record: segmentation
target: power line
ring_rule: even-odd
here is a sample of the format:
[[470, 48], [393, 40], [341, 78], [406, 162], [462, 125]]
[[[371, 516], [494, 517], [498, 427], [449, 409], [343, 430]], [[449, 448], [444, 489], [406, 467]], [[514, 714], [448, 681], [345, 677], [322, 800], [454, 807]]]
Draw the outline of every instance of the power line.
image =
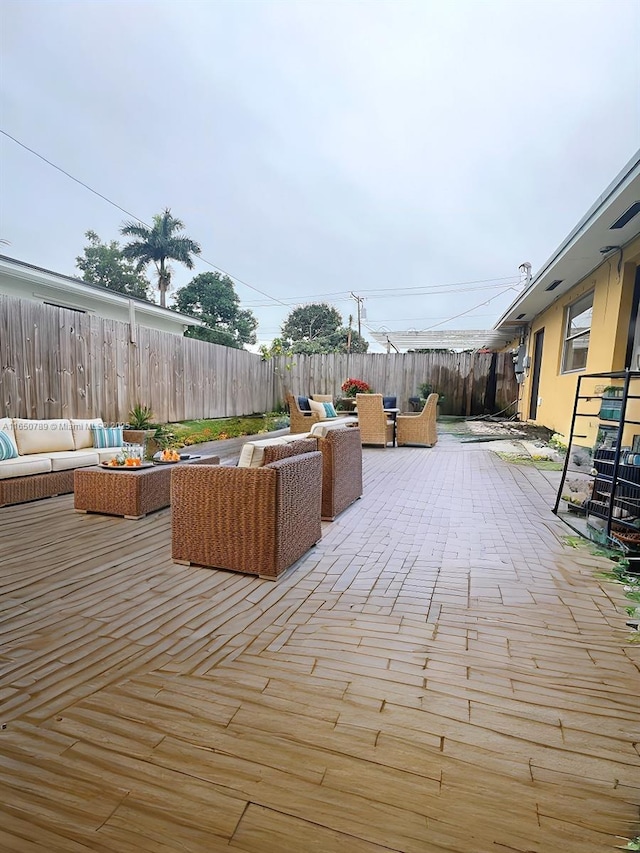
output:
[[[135, 214], [127, 210], [109, 198], [45, 157], [16, 138], [0, 127], [0, 133], [18, 145], [67, 177], [114, 207], [148, 228], [153, 227]], [[226, 271], [200, 255], [196, 257], [207, 265], [250, 289], [283, 306], [288, 307], [286, 303], [279, 299], [252, 285], [240, 278]]]
[[[488, 304], [498, 297], [503, 295], [510, 290], [516, 289], [512, 286], [506, 288], [498, 294], [495, 294], [488, 299], [469, 309], [425, 328], [419, 331], [424, 332], [429, 331], [443, 324], [459, 318], [466, 315], [483, 306]], [[373, 332], [376, 331], [368, 326], [369, 331]]]
[[[376, 299], [405, 297], [410, 298], [414, 298], [422, 296], [434, 296], [445, 295], [451, 293], [462, 294], [499, 288], [505, 285], [501, 284], [486, 285], [482, 287], [468, 287], [457, 289], [440, 289], [436, 290], [435, 288], [449, 288], [449, 285], [432, 285], [433, 289], [421, 288], [421, 293], [405, 293], [403, 289], [393, 289], [367, 297], [367, 299]], [[289, 298], [287, 304], [290, 306], [305, 303], [307, 304], [313, 300], [314, 296], [298, 296]], [[332, 302], [347, 302], [352, 296], [342, 293], [337, 296], [333, 294], [324, 295], [325, 300], [327, 296], [333, 296]], [[253, 308], [260, 308], [269, 307], [268, 303], [248, 303], [246, 307]], [[512, 277], [513, 284], [517, 284], [520, 281], [516, 277]]]

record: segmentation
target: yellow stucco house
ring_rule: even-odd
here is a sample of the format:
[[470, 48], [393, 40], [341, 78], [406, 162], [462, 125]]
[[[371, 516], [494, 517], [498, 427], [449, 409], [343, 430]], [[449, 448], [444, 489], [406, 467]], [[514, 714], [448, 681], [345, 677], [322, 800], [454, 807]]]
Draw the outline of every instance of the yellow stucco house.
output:
[[[513, 332], [511, 343], [519, 383], [518, 412], [520, 420], [543, 425], [565, 436], [570, 432], [579, 376], [625, 370], [640, 371], [640, 154], [639, 150], [544, 265], [531, 279], [494, 327], [497, 333]], [[592, 445], [599, 427], [599, 399], [610, 385], [624, 385], [624, 378], [597, 377], [581, 382], [580, 392], [587, 410], [593, 410], [595, 416], [583, 418], [577, 426], [586, 446]], [[640, 395], [640, 379], [633, 381], [628, 393]], [[630, 396], [627, 417], [633, 417], [632, 407], [640, 409], [640, 399], [635, 403]], [[589, 394], [595, 395], [590, 409]]]

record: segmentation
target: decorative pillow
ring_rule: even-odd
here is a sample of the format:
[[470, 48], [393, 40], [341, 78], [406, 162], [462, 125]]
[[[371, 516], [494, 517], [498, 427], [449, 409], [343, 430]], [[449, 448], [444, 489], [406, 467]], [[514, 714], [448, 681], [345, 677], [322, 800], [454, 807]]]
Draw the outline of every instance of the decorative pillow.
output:
[[298, 406], [301, 411], [311, 411], [310, 402], [308, 397], [304, 396], [298, 396], [297, 401], [298, 399]]
[[264, 439], [251, 442], [246, 442], [243, 446], [237, 467], [242, 468], [254, 468], [261, 467], [264, 463], [264, 448], [270, 446], [284, 446], [288, 444], [287, 437], [282, 436], [269, 439]]
[[326, 416], [328, 418], [334, 418], [338, 417], [337, 413], [332, 403], [328, 402], [323, 402], [322, 404], [325, 410]]
[[123, 427], [104, 427], [92, 426], [93, 438], [93, 447], [101, 449], [120, 447], [123, 445]]
[[19, 457], [18, 456], [18, 452], [16, 447], [7, 433], [1, 430], [0, 431], [0, 461]]
[[40, 420], [15, 418], [12, 422], [16, 447], [20, 456], [41, 453], [48, 453], [62, 451], [71, 451], [75, 449], [70, 421], [66, 419], [44, 419]]
[[324, 404], [310, 399], [309, 402], [311, 412], [317, 414], [322, 418], [326, 418], [326, 414]]
[[71, 427], [74, 441], [75, 449], [93, 448], [93, 438], [92, 427], [105, 427], [102, 418], [96, 418], [90, 419], [84, 418], [82, 419], [70, 419]]

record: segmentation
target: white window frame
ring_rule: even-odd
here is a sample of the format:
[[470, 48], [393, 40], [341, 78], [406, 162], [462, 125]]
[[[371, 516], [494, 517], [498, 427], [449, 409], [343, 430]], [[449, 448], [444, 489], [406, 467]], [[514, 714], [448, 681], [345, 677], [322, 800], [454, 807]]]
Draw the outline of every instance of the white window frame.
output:
[[[563, 341], [562, 366], [561, 373], [577, 373], [585, 370], [589, 346], [587, 346], [587, 355], [585, 358], [585, 366], [576, 368], [567, 368], [568, 345], [582, 337], [589, 336], [590, 339], [592, 322], [588, 329], [571, 334], [570, 330], [572, 317], [572, 310], [578, 306], [582, 309], [574, 316], [578, 316], [585, 311], [591, 309], [593, 312], [594, 298], [595, 291], [591, 290], [569, 304], [566, 308]], [[584, 302], [584, 308], [580, 305]]]

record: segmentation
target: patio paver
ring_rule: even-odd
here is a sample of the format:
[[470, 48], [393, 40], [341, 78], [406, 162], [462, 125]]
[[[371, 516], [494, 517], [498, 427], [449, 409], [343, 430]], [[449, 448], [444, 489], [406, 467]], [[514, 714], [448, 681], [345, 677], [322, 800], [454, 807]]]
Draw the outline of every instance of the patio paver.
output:
[[620, 589], [594, 577], [603, 559], [562, 543], [568, 531], [551, 513], [553, 487], [543, 472], [507, 465], [484, 445], [462, 445], [446, 436], [435, 448], [365, 449], [365, 496], [324, 529], [322, 542], [275, 584], [225, 572], [174, 565], [170, 559], [170, 512], [165, 509], [139, 521], [75, 514], [72, 495], [0, 510], [2, 601], [0, 698], [5, 729], [0, 732], [0, 848], [15, 851], [270, 851], [454, 853], [600, 853], [637, 831], [640, 790], [640, 646], [629, 644]]

